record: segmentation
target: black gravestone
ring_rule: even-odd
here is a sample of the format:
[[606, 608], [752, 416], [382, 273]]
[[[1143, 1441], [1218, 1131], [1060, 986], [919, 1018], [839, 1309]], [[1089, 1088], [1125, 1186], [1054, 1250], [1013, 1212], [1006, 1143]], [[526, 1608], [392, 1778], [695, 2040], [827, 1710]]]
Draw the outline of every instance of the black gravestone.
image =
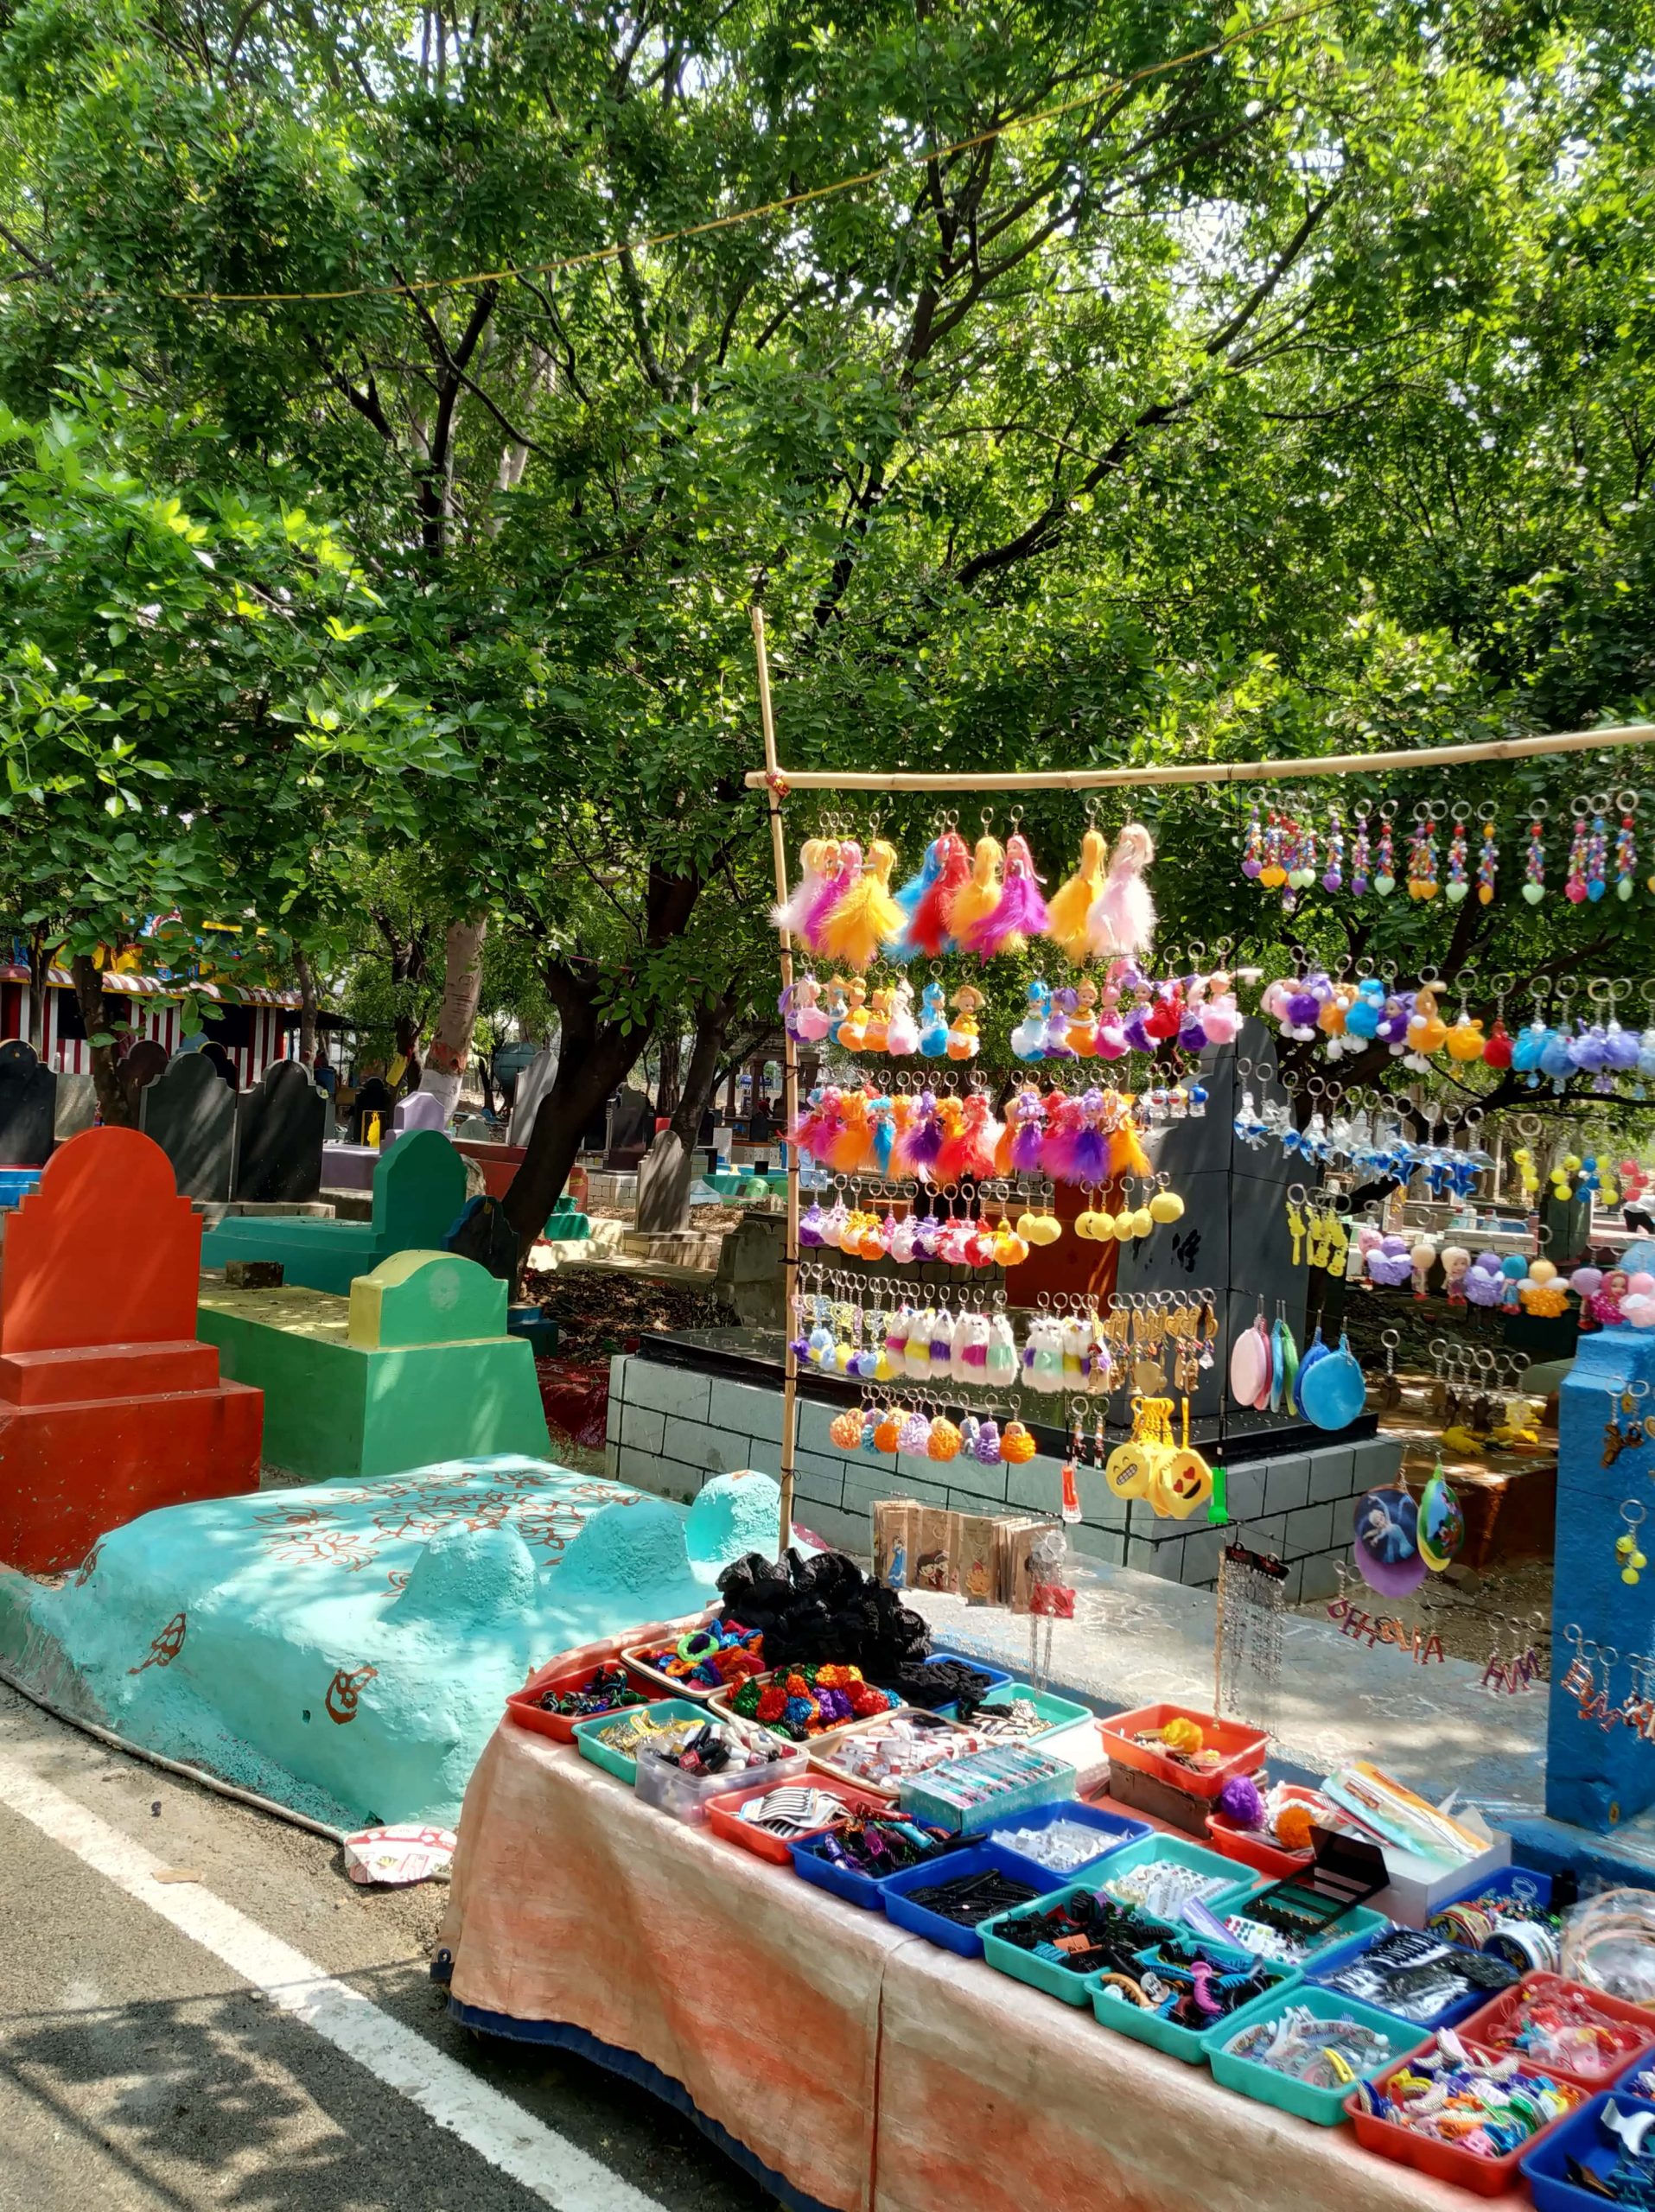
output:
[[468, 1200], [444, 1239], [443, 1249], [477, 1262], [494, 1276], [510, 1284], [516, 1276], [519, 1251], [517, 1235], [506, 1216], [501, 1200], [489, 1196], [480, 1196]]
[[232, 1192], [236, 1134], [236, 1096], [204, 1051], [175, 1055], [163, 1071], [139, 1096], [139, 1127], [162, 1147], [171, 1162], [178, 1191], [188, 1198], [227, 1202]]
[[390, 1087], [382, 1078], [370, 1077], [357, 1090], [351, 1110], [350, 1135], [352, 1142], [360, 1145], [365, 1140], [365, 1133], [370, 1118], [376, 1114], [381, 1117], [381, 1137], [389, 1132], [394, 1097]]
[[144, 1038], [133, 1040], [128, 1050], [120, 1055], [117, 1063], [117, 1078], [130, 1113], [137, 1116], [141, 1091], [164, 1071], [169, 1058], [166, 1050], [156, 1039]]
[[15, 1039], [0, 1046], [0, 1166], [43, 1166], [54, 1149], [57, 1077], [41, 1064], [30, 1045]]
[[315, 1199], [321, 1187], [324, 1136], [329, 1108], [326, 1096], [296, 1060], [272, 1062], [258, 1084], [237, 1100], [238, 1132], [234, 1195], [241, 1201], [294, 1204]]
[[226, 1047], [215, 1040], [208, 1039], [200, 1049], [201, 1057], [209, 1062], [233, 1092], [239, 1090], [239, 1077], [233, 1058]]

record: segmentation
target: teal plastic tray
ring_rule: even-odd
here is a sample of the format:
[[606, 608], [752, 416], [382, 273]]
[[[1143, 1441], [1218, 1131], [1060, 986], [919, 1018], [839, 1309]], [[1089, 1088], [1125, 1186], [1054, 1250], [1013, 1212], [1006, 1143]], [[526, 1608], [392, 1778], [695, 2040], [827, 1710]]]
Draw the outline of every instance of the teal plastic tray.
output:
[[[632, 1757], [621, 1754], [596, 1740], [597, 1732], [624, 1716], [612, 1713], [575, 1723], [574, 1738], [580, 1754], [631, 1787], [635, 1783], [636, 1763]], [[705, 1707], [681, 1698], [668, 1698], [640, 1708], [628, 1708], [633, 1713], [640, 1711], [659, 1720], [683, 1719], [703, 1724], [709, 1719]]]
[[1098, 1882], [1095, 1879], [1066, 1885], [1023, 1906], [1016, 1907], [978, 1925], [985, 1959], [997, 1970], [1079, 2008], [1090, 2003], [1094, 1974], [1076, 1974], [1041, 1959], [1005, 1941], [997, 1932], [1003, 1923], [1053, 1908], [1083, 1892], [1097, 1895]]
[[1098, 1717], [1085, 1707], [1048, 1693], [1040, 1693], [1026, 1683], [1013, 1681], [995, 1687], [983, 1700], [984, 1708], [1009, 1705], [1021, 1699], [1032, 1703], [1047, 1724], [1047, 1728], [1034, 1737], [1015, 1740], [1040, 1742], [1042, 1735]]
[[1228, 2088], [1323, 2126], [1339, 2126], [1346, 2117], [1344, 2107], [1352, 2084], [1321, 2089], [1307, 2086], [1256, 2062], [1232, 2055], [1224, 2047], [1243, 2031], [1301, 2005], [1322, 2020], [1346, 2017], [1386, 2037], [1391, 2056], [1377, 2063], [1362, 2079], [1381, 2071], [1423, 2043], [1417, 2027], [1383, 2011], [1346, 1999], [1314, 1985], [1301, 1982], [1286, 1993], [1257, 2001], [1209, 2032], [1203, 2043], [1214, 2078]]
[[1098, 1868], [1092, 1885], [1121, 1902], [1113, 1886], [1123, 1874], [1148, 1862], [1176, 1864], [1223, 1881], [1224, 1888], [1203, 1901], [1217, 1918], [1221, 1920], [1227, 1910], [1262, 1886], [1264, 1878], [1190, 1839], [1158, 1832], [1111, 1854], [1105, 1865]]
[[[1208, 2037], [1219, 2031], [1187, 2028], [1109, 1993], [1104, 1974], [1087, 1976], [1095, 2015], [1101, 2024], [1194, 2065], [1205, 2063]], [[1302, 1980], [1298, 1969], [1255, 1959], [1253, 1955], [1240, 1949], [1222, 1950], [1215, 1945], [1203, 1948], [1215, 1964], [1240, 1970], [1259, 1968], [1269, 1975], [1275, 1986], [1269, 1998], [1256, 1999], [1253, 2005], [1238, 2009], [1220, 2027], [1247, 2019], [1255, 2009], [1264, 2006]], [[1140, 1962], [1147, 1961], [1152, 1954], [1139, 1954]]]
[[[1302, 1967], [1334, 1948], [1351, 1943], [1353, 1939], [1371, 1936], [1392, 1925], [1386, 1916], [1367, 1906], [1354, 1906], [1327, 1927], [1319, 1941], [1301, 1958], [1292, 1962]], [[1271, 1877], [1254, 1877], [1240, 1903], [1232, 1900], [1217, 1915], [1221, 1921], [1230, 1910], [1245, 1910], [1245, 1897], [1271, 1885]]]

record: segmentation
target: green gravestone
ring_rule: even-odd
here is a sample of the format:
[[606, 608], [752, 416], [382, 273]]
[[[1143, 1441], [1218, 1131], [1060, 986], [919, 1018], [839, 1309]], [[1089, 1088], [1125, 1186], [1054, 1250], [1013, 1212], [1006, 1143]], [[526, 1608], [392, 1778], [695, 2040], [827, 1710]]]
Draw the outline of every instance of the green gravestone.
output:
[[507, 1287], [472, 1261], [427, 1249], [398, 1253], [353, 1282], [348, 1299], [308, 1288], [237, 1289], [210, 1281], [202, 1287], [198, 1313], [200, 1338], [219, 1347], [221, 1374], [241, 1382], [261, 1376], [267, 1411], [263, 1454], [270, 1463], [302, 1479], [332, 1480], [391, 1474], [429, 1461], [506, 1452], [543, 1455], [551, 1449], [532, 1347], [506, 1333]]
[[398, 1252], [438, 1249], [466, 1199], [466, 1163], [445, 1135], [426, 1129], [404, 1135], [379, 1158], [373, 1173], [372, 1219], [368, 1222], [343, 1222], [296, 1216], [228, 1216], [203, 1236], [202, 1268], [220, 1270], [233, 1259], [277, 1260], [283, 1264], [286, 1283], [344, 1296], [353, 1281]]

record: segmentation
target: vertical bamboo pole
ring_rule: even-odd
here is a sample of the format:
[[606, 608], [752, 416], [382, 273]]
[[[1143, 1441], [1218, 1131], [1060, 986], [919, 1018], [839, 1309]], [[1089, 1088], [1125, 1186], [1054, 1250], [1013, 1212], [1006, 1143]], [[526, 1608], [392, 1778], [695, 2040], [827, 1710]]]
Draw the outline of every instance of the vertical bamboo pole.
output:
[[[784, 1296], [784, 1375], [780, 1471], [779, 1556], [785, 1554], [791, 1540], [794, 1498], [797, 1406], [797, 1363], [794, 1350], [793, 1315], [799, 1262], [799, 1181], [797, 1148], [790, 1141], [787, 1146], [786, 1212], [783, 1272]], [[769, 822], [777, 902], [785, 902], [787, 895], [786, 857], [781, 805], [785, 788], [780, 777], [769, 677], [763, 608], [755, 604], [751, 610], [766, 766]], [[799, 1118], [797, 1042], [784, 1023], [784, 1116], [790, 1133]], [[790, 934], [780, 934], [780, 967], [784, 992], [792, 983], [792, 944]]]

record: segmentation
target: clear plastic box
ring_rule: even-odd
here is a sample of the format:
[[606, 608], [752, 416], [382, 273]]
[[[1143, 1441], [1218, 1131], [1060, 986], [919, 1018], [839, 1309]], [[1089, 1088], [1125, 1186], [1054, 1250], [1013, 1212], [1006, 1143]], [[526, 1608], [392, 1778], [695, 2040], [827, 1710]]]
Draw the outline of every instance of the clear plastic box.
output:
[[691, 1775], [668, 1762], [644, 1752], [637, 1759], [634, 1786], [637, 1797], [684, 1822], [698, 1825], [705, 1821], [707, 1803], [712, 1799], [760, 1783], [772, 1788], [804, 1780], [810, 1763], [805, 1746], [785, 1745], [780, 1758], [759, 1768], [729, 1767], [718, 1774]]

